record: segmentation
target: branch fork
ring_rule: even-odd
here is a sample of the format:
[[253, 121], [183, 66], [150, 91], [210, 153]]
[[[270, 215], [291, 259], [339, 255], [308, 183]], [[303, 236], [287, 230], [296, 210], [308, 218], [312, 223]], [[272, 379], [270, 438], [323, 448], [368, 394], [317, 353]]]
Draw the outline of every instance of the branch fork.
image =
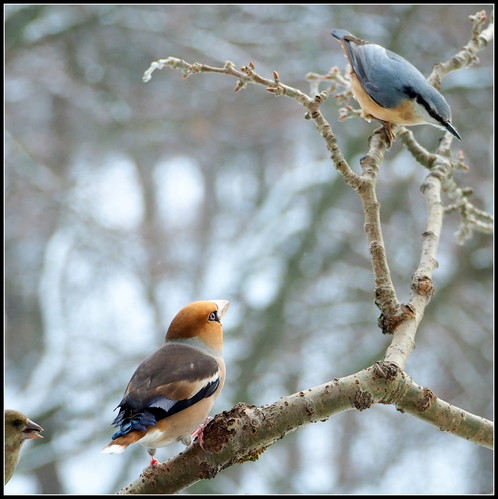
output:
[[[240, 403], [215, 418], [206, 428], [205, 451], [196, 445], [155, 469], [147, 469], [137, 481], [124, 489], [120, 493], [169, 493], [179, 491], [202, 478], [212, 478], [221, 470], [233, 464], [256, 459], [268, 446], [303, 424], [325, 420], [338, 412], [352, 409], [365, 410], [375, 403], [392, 404], [401, 412], [408, 412], [446, 431], [489, 448], [493, 446], [493, 423], [452, 406], [438, 398], [430, 389], [416, 385], [403, 370], [415, 345], [415, 336], [426, 307], [435, 291], [432, 275], [438, 265], [436, 258], [444, 212], [459, 211], [463, 218], [462, 240], [475, 229], [487, 232], [492, 230], [492, 216], [472, 206], [468, 199], [470, 192], [457, 186], [452, 177], [455, 168], [467, 168], [460, 152], [454, 160], [450, 151], [451, 137], [446, 133], [435, 153], [430, 153], [417, 142], [410, 131], [397, 127], [397, 133], [402, 143], [418, 162], [430, 170], [421, 189], [427, 205], [427, 224], [422, 236], [420, 262], [412, 277], [408, 304], [401, 304], [398, 300], [388, 265], [380, 221], [380, 204], [376, 196], [376, 183], [379, 167], [390, 144], [384, 129], [377, 129], [369, 139], [369, 151], [360, 161], [362, 174], [356, 173], [347, 162], [338, 146], [336, 134], [321, 112], [320, 106], [331, 94], [338, 102], [347, 103], [351, 92], [348, 79], [334, 66], [327, 75], [307, 74], [313, 97], [297, 89], [284, 84], [275, 70], [272, 80], [259, 76], [252, 61], [238, 70], [229, 60], [220, 68], [197, 63], [191, 64], [175, 57], [154, 61], [144, 74], [143, 81], [149, 81], [154, 70], [168, 67], [182, 71], [183, 78], [203, 72], [219, 73], [237, 78], [236, 92], [246, 88], [249, 83], [265, 86], [266, 90], [276, 96], [284, 95], [295, 100], [306, 109], [305, 119], [313, 120], [329, 151], [335, 168], [342, 175], [344, 182], [358, 193], [362, 202], [365, 220], [364, 227], [367, 236], [375, 282], [375, 302], [381, 311], [379, 325], [384, 333], [393, 334], [383, 360], [362, 371], [286, 397], [265, 407], [248, 406]], [[474, 63], [478, 52], [492, 39], [493, 29], [492, 21], [485, 27], [486, 15], [482, 12], [471, 18], [473, 25], [472, 39], [452, 58], [435, 66], [428, 81], [437, 85], [448, 72]], [[358, 115], [358, 111], [348, 105], [340, 111], [340, 119]], [[441, 200], [442, 190], [455, 202], [445, 209]], [[329, 90], [318, 92], [321, 82], [330, 82]]]

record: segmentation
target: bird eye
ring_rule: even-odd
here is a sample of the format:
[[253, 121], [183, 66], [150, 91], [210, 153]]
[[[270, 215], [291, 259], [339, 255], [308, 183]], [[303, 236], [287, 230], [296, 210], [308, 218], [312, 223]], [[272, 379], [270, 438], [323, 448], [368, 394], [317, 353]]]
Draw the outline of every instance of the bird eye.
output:
[[18, 427], [22, 425], [22, 421], [18, 419], [14, 421], [13, 424], [16, 427]]
[[216, 311], [214, 311], [209, 314], [208, 319], [210, 321], [218, 321], [219, 323], [219, 319]]

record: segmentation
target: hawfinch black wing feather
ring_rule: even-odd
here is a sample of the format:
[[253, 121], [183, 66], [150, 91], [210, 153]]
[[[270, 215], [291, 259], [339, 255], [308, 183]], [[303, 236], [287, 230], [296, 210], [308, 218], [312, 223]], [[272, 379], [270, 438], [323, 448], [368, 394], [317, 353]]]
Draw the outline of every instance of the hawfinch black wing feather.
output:
[[147, 426], [155, 426], [158, 420], [163, 419], [191, 406], [203, 398], [211, 397], [220, 383], [220, 369], [215, 359], [192, 347], [182, 344], [167, 344], [140, 364], [129, 383], [124, 397], [118, 406], [120, 411], [113, 424], [122, 428], [112, 436], [116, 438], [126, 434], [133, 430], [145, 430]]

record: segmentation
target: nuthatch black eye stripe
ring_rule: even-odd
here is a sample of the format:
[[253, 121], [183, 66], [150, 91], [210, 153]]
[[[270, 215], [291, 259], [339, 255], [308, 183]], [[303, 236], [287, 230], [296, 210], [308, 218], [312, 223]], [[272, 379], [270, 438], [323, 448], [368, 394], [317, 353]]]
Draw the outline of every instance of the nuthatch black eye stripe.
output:
[[460, 136], [451, 123], [451, 109], [444, 98], [411, 63], [402, 57], [374, 43], [359, 39], [344, 30], [332, 30], [332, 35], [340, 42], [347, 59], [351, 66], [351, 85], [354, 97], [360, 105], [363, 117], [367, 120], [375, 119], [384, 125], [391, 140], [395, 138], [391, 129], [392, 125], [410, 126], [428, 124], [447, 130], [461, 141]]
[[410, 99], [414, 100], [425, 108], [428, 114], [434, 119], [440, 123], [444, 126], [445, 123], [441, 117], [422, 97], [422, 96], [415, 91], [411, 86], [407, 86], [403, 88], [405, 93]]

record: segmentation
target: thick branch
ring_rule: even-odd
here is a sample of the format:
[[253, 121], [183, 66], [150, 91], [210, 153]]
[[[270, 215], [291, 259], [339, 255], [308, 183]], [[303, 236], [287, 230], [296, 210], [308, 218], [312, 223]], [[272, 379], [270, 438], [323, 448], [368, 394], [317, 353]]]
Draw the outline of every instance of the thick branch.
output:
[[428, 212], [426, 229], [422, 235], [422, 248], [420, 262], [412, 278], [411, 295], [409, 302], [405, 307], [406, 319], [394, 331], [393, 339], [386, 352], [385, 361], [394, 363], [404, 369], [409, 356], [415, 345], [415, 336], [426, 307], [434, 293], [434, 288], [432, 282], [432, 275], [438, 264], [436, 258], [443, 218], [443, 208], [440, 195], [441, 191], [441, 181], [438, 173], [434, 172], [427, 176], [421, 189], [426, 201]]
[[372, 261], [375, 283], [375, 302], [381, 311], [381, 318], [379, 325], [384, 333], [390, 333], [404, 316], [392, 281], [385, 248], [380, 219], [380, 204], [376, 195], [376, 185], [377, 175], [387, 147], [387, 141], [382, 137], [383, 129], [377, 129], [369, 140], [369, 153], [360, 160], [363, 171], [362, 177], [363, 181], [359, 190], [359, 194], [362, 202], [365, 219], [364, 229], [367, 235]]
[[178, 492], [202, 479], [213, 478], [219, 472], [233, 465], [256, 459], [270, 446], [287, 434], [306, 424], [324, 421], [335, 414], [351, 409], [366, 410], [375, 403], [392, 404], [399, 410], [423, 419], [438, 428], [485, 447], [493, 448], [493, 424], [489, 421], [452, 406], [437, 398], [431, 390], [419, 386], [393, 364], [378, 363], [359, 372], [280, 399], [272, 404], [260, 407], [238, 403], [230, 410], [217, 415], [205, 430], [204, 449], [195, 444], [185, 451], [155, 468], [147, 467], [136, 481], [121, 490], [121, 494], [161, 494]]

